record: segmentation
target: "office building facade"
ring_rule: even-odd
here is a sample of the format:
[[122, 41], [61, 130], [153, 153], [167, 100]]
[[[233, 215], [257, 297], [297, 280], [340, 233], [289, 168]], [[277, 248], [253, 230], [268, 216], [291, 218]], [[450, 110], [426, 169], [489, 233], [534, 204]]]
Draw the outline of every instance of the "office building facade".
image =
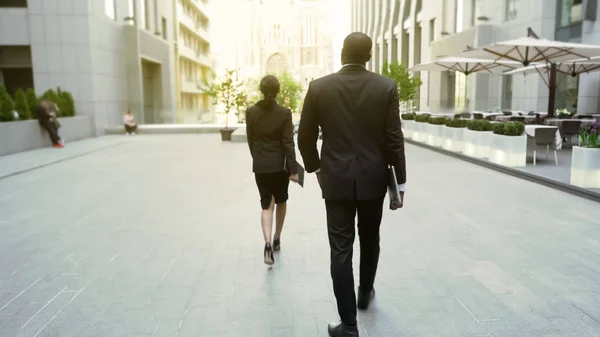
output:
[[[204, 45], [194, 49], [185, 44], [176, 53], [174, 41], [187, 40], [179, 26], [184, 26], [203, 39], [208, 40], [207, 31], [195, 23], [190, 23], [190, 15], [177, 15], [185, 11], [183, 4], [157, 0], [108, 0], [78, 1], [38, 0], [8, 0], [0, 3], [0, 81], [12, 93], [19, 88], [34, 88], [38, 95], [49, 89], [61, 88], [73, 94], [78, 114], [92, 116], [96, 134], [103, 134], [108, 126], [122, 125], [122, 114], [129, 109], [135, 114], [138, 123], [171, 123], [177, 120], [177, 99], [188, 93], [187, 82], [177, 83], [176, 65], [180, 64], [179, 60], [188, 57], [201, 66], [210, 65], [204, 52], [209, 49]], [[186, 3], [196, 13], [204, 13], [205, 2], [191, 1]], [[194, 76], [200, 76], [201, 72], [194, 72]]]
[[[600, 42], [600, 25], [595, 24], [598, 11], [597, 0], [391, 0], [351, 0], [351, 15], [352, 29], [369, 35], [374, 39], [373, 58], [369, 65], [370, 70], [379, 71], [385, 61], [399, 61], [409, 67], [444, 56], [456, 55], [469, 47], [479, 47], [495, 42], [520, 38], [527, 35], [529, 28], [541, 38], [596, 44]], [[533, 111], [547, 111], [548, 89], [543, 79], [536, 75], [525, 76], [520, 74], [510, 76], [481, 74], [464, 75], [446, 72], [424, 72], [417, 74], [423, 82], [416, 105], [420, 111], [437, 111], [462, 109], [481, 110], [499, 109]], [[586, 74], [574, 78], [569, 76], [559, 75], [559, 85], [557, 91], [556, 108], [564, 108], [581, 113], [590, 113], [598, 111], [599, 74]]]

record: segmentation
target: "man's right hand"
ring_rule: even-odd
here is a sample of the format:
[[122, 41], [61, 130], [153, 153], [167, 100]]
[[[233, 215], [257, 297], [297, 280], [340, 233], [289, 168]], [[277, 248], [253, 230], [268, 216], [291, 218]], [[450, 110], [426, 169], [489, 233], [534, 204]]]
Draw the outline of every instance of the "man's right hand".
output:
[[390, 209], [394, 211], [399, 209], [403, 207], [404, 195], [405, 192], [400, 192], [400, 200], [396, 200], [394, 199], [390, 200]]

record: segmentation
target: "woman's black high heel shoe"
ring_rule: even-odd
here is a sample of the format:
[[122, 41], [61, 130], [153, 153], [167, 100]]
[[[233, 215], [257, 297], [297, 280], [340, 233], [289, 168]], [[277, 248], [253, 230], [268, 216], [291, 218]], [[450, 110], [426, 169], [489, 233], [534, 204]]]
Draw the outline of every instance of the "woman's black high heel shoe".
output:
[[265, 244], [264, 253], [264, 260], [265, 264], [269, 265], [273, 265], [275, 262], [273, 252], [273, 250], [270, 244], [268, 243]]
[[275, 251], [279, 251], [280, 249], [280, 239], [279, 237], [275, 237], [273, 243], [273, 248]]

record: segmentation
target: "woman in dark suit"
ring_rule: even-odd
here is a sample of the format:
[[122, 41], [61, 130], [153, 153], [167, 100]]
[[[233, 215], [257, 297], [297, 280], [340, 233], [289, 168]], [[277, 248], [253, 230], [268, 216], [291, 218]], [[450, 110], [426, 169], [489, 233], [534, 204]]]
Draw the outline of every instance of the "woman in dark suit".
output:
[[[276, 77], [269, 75], [260, 80], [260, 90], [264, 98], [246, 111], [247, 134], [248, 142], [253, 161], [253, 170], [260, 196], [262, 210], [261, 219], [263, 233], [265, 242], [264, 253], [264, 262], [270, 265], [274, 264], [273, 250], [280, 250], [280, 237], [286, 214], [287, 206], [289, 181], [298, 182], [297, 164], [295, 155], [294, 130], [291, 111], [280, 105], [275, 101], [280, 89], [280, 84]], [[276, 213], [276, 227], [273, 242], [271, 237], [274, 212]]]

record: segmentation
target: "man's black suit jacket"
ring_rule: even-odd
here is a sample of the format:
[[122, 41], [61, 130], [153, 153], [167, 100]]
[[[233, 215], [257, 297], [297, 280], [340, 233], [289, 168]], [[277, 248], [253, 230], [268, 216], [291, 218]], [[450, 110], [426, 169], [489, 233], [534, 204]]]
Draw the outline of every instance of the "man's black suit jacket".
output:
[[247, 138], [250, 151], [253, 158], [253, 172], [258, 173], [274, 173], [286, 170], [291, 174], [296, 174], [298, 168], [295, 155], [294, 130], [291, 111], [273, 101], [270, 102], [262, 100], [247, 110], [246, 114], [247, 134]]
[[[387, 168], [389, 164], [395, 167], [398, 185], [406, 182], [404, 141], [399, 113], [399, 99], [396, 82], [388, 78], [368, 71], [361, 65], [346, 65], [338, 72], [311, 82], [304, 102], [298, 136], [298, 146], [308, 173], [321, 169], [323, 197], [327, 200], [372, 200], [384, 197], [387, 191], [389, 177]], [[322, 130], [323, 141], [320, 159], [317, 145], [319, 126]]]

